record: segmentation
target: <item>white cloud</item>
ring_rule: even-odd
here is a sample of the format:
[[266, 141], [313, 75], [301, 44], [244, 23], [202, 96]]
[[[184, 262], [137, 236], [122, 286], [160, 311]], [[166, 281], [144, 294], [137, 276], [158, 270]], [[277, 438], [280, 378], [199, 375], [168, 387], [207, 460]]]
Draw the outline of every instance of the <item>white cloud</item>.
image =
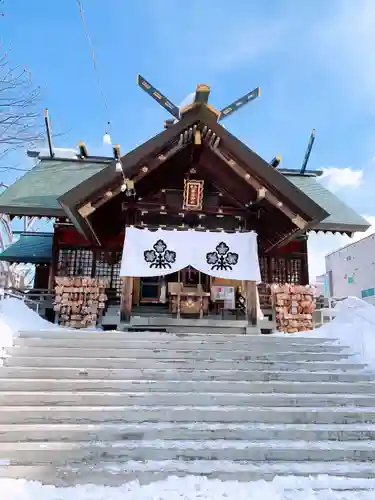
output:
[[355, 241], [357, 241], [371, 234], [375, 233], [375, 216], [372, 216], [362, 215], [371, 225], [367, 231], [362, 233], [358, 232], [351, 238], [345, 235], [322, 234], [322, 233], [317, 234], [313, 233], [309, 235], [308, 243], [309, 271], [310, 281], [313, 282], [317, 276], [325, 273], [325, 256], [330, 253], [335, 251]]
[[349, 167], [343, 168], [331, 167], [329, 168], [322, 168], [323, 175], [320, 177], [331, 191], [337, 191], [348, 186], [357, 188], [356, 187], [360, 186], [363, 180], [363, 170], [355, 170]]

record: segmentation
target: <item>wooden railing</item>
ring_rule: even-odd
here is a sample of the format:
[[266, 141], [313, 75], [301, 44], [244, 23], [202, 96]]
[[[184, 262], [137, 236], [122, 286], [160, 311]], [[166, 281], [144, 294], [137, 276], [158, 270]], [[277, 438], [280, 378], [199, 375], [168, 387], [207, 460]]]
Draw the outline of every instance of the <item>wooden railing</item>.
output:
[[0, 295], [0, 298], [3, 300], [9, 298], [14, 298], [23, 302], [31, 309], [38, 313], [39, 313], [40, 302], [32, 299], [28, 297], [27, 298], [27, 294], [17, 293], [17, 291], [13, 292], [8, 289], [6, 289], [3, 294]]
[[55, 296], [55, 292], [51, 290], [45, 289], [20, 289], [13, 287], [8, 288], [4, 289], [4, 293], [5, 297], [9, 297], [16, 298], [23, 301], [32, 309], [44, 316], [46, 309], [52, 309]]

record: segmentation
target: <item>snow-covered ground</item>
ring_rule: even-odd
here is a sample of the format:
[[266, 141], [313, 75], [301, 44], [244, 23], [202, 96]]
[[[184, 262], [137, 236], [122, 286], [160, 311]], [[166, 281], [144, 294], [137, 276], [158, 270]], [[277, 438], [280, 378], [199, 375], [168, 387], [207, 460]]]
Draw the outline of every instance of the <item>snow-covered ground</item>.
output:
[[[292, 477], [277, 477], [271, 482], [257, 481], [248, 483], [229, 481], [222, 481], [191, 476], [183, 478], [170, 477], [166, 480], [146, 485], [142, 485], [137, 482], [127, 483], [120, 487], [111, 487], [88, 485], [69, 488], [59, 488], [22, 480], [0, 479], [1, 497], [10, 500], [81, 500], [198, 500], [257, 500], [261, 498], [272, 500], [375, 500], [375, 479], [351, 479], [327, 477], [304, 478]], [[365, 361], [371, 368], [375, 369], [375, 308], [360, 299], [349, 298], [338, 305], [339, 309], [336, 318], [330, 323], [314, 331], [301, 334], [311, 336], [333, 338], [346, 345], [356, 352], [359, 360]], [[43, 329], [60, 328], [42, 319], [22, 302], [16, 299], [9, 298], [0, 302], [0, 348], [10, 346], [18, 331], [24, 329]]]
[[26, 329], [44, 329], [59, 328], [58, 326], [53, 324], [42, 318], [32, 310], [21, 300], [14, 298], [6, 298], [0, 301], [0, 354], [4, 347], [8, 347], [12, 345], [13, 337], [17, 336], [19, 330]]
[[[335, 305], [336, 317], [330, 322], [321, 327], [309, 332], [305, 332], [298, 335], [337, 339], [338, 343], [349, 346], [352, 352], [356, 353], [358, 361], [367, 363], [370, 368], [375, 370], [375, 307], [372, 305], [356, 297], [350, 297]], [[280, 333], [276, 335], [286, 335]], [[291, 336], [297, 334], [287, 334]]]
[[[171, 477], [166, 480], [145, 485], [141, 485], [137, 482], [128, 483], [120, 487], [111, 487], [87, 485], [70, 488], [58, 488], [51, 486], [43, 486], [39, 483], [20, 480], [0, 480], [0, 490], [4, 499], [11, 500], [64, 500], [222, 500], [258, 500], [262, 498], [266, 500], [374, 500], [374, 489], [369, 490], [366, 481], [353, 480], [351, 485], [345, 480], [334, 480], [326, 478], [309, 479], [301, 478], [276, 478], [273, 482], [257, 481], [250, 483], [243, 483], [232, 481], [209, 480], [201, 477], [187, 477], [183, 478]], [[357, 488], [356, 492], [351, 488]]]

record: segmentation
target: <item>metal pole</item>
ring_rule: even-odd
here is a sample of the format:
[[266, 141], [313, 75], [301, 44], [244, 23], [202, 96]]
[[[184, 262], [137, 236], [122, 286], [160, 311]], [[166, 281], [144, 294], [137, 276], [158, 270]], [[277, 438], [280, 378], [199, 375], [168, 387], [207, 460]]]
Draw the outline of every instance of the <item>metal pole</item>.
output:
[[53, 159], [54, 155], [52, 143], [52, 138], [50, 124], [49, 119], [48, 108], [45, 108], [45, 115], [44, 113], [45, 124], [47, 136], [49, 151], [51, 159], [52, 157]]

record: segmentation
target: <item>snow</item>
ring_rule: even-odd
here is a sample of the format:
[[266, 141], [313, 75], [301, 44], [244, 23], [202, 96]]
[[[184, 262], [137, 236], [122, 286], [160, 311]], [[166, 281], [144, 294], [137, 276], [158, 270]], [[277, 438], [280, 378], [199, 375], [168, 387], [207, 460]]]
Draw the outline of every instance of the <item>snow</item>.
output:
[[374, 500], [374, 480], [333, 478], [323, 476], [316, 478], [299, 478], [283, 477], [275, 478], [272, 482], [258, 481], [243, 483], [235, 481], [222, 481], [200, 477], [189, 476], [184, 478], [170, 477], [165, 480], [142, 485], [135, 481], [127, 483], [119, 487], [112, 487], [89, 485], [85, 485], [66, 488], [58, 488], [37, 483], [20, 480], [0, 479], [0, 488], [3, 498], [10, 500], [33, 500], [37, 498], [41, 500], [183, 500], [257, 500], [262, 497], [271, 500]]
[[19, 330], [26, 329], [44, 329], [59, 328], [58, 326], [53, 324], [42, 318], [34, 311], [29, 308], [22, 300], [10, 297], [11, 298], [5, 298], [0, 301], [0, 354], [3, 348], [12, 346], [13, 338], [17, 336]]
[[[31, 500], [35, 498], [42, 500], [119, 500], [125, 498], [129, 500], [233, 500], [257, 500], [263, 497], [269, 500], [374, 500], [375, 479], [351, 479], [343, 477], [321, 476], [311, 477], [279, 476], [268, 482], [264, 481], [241, 482], [237, 481], [223, 481], [193, 475], [203, 470], [196, 470], [186, 477], [177, 477], [171, 476], [164, 480], [147, 484], [141, 484], [137, 481], [128, 482], [119, 487], [84, 485], [64, 488], [47, 485], [32, 481], [0, 478], [0, 489], [3, 497], [9, 500]], [[359, 299], [349, 298], [337, 305], [337, 316], [332, 322], [311, 332], [306, 332], [301, 335], [335, 339], [339, 342], [350, 347], [356, 354], [358, 360], [367, 363], [371, 369], [375, 369], [375, 307]], [[19, 331], [25, 329], [35, 329], [50, 330], [58, 327], [43, 319], [18, 299], [8, 298], [0, 301], [0, 349], [12, 345], [12, 341]], [[289, 442], [288, 445], [299, 446], [298, 442]], [[316, 443], [316, 446], [329, 446], [325, 443]], [[336, 410], [350, 412], [348, 408]], [[331, 449], [336, 443], [329, 443]], [[282, 410], [276, 407], [275, 411]]]
[[[37, 313], [28, 307], [23, 300], [11, 297], [0, 299], [0, 355], [6, 347], [12, 347], [13, 338], [17, 337], [19, 330], [48, 330], [49, 332], [52, 330], [67, 330], [44, 319]], [[86, 328], [80, 330], [101, 331], [101, 328]]]
[[356, 297], [350, 297], [338, 303], [335, 308], [336, 316], [332, 321], [310, 332], [305, 332], [305, 335], [326, 338], [335, 339], [341, 344], [348, 346], [351, 351], [355, 353], [358, 361], [367, 364], [369, 369], [375, 370], [375, 307], [372, 305]]

